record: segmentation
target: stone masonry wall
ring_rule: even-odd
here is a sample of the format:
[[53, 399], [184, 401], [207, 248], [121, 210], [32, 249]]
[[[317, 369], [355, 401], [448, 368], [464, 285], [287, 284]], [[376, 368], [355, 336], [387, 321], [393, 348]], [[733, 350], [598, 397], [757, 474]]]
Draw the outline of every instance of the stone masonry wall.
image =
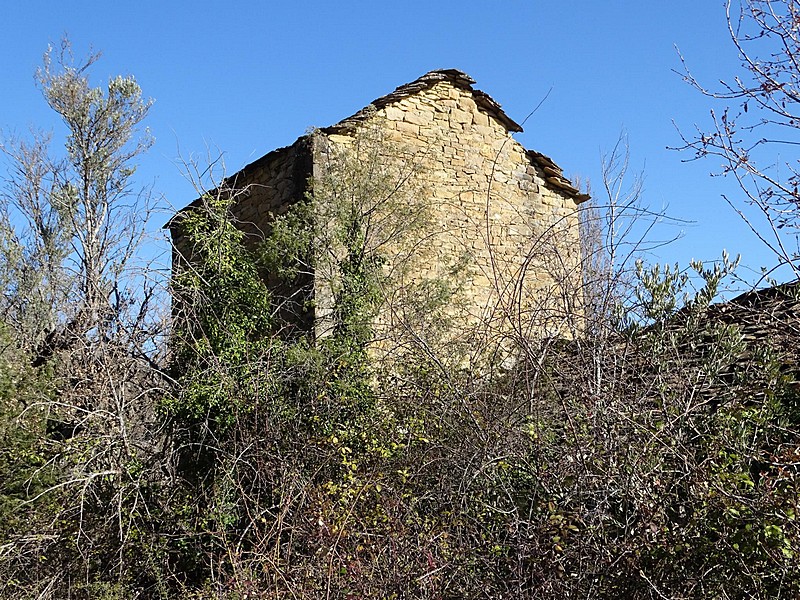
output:
[[[273, 216], [283, 214], [291, 204], [304, 196], [308, 180], [312, 172], [312, 158], [310, 150], [310, 142], [307, 137], [302, 137], [293, 144], [269, 153], [222, 182], [218, 189], [210, 191], [209, 194], [228, 193], [235, 195], [235, 202], [232, 207], [232, 215], [238, 227], [244, 231], [248, 242], [256, 243], [264, 238], [269, 229]], [[173, 239], [173, 246], [188, 258], [191, 253], [181, 232], [180, 225], [180, 214], [200, 205], [203, 199], [198, 199], [183, 209], [169, 224]]]
[[[530, 152], [513, 139], [505, 126], [479, 106], [470, 91], [443, 81], [379, 109], [353, 125], [326, 129], [328, 144], [348, 147], [364, 128], [379, 128], [391, 149], [383, 160], [402, 164], [395, 171], [415, 171], [415, 182], [405, 181], [423, 192], [416, 200], [420, 211], [428, 211], [430, 218], [425, 230], [413, 234], [414, 243], [406, 246], [414, 256], [405, 256], [402, 245], [383, 249], [389, 257], [388, 269], [392, 270], [394, 261], [407, 261], [394, 286], [424, 287], [425, 282], [443, 278], [459, 278], [458, 301], [447, 308], [459, 332], [474, 340], [476, 335], [493, 336], [513, 331], [526, 336], [569, 335], [579, 312], [580, 250], [576, 194], [563, 191], [546, 180], [561, 172], [546, 157]], [[398, 317], [406, 312], [403, 306], [387, 304], [380, 319], [387, 332], [398, 327]], [[387, 296], [406, 297], [390, 289]], [[454, 265], [464, 265], [456, 275]]]
[[245, 190], [234, 206], [233, 212], [241, 228], [256, 241], [262, 240], [269, 230], [270, 222], [273, 217], [285, 213], [289, 206], [304, 196], [308, 180], [312, 172], [312, 163], [309, 140], [303, 137], [290, 146], [273, 151], [245, 168], [230, 180], [229, 185], [234, 189]]
[[[450, 324], [449, 339], [459, 338], [469, 344], [510, 333], [530, 337], [574, 334], [575, 317], [582, 315], [580, 295], [580, 247], [577, 203], [584, 199], [561, 175], [560, 169], [546, 157], [525, 149], [508, 132], [519, 129], [488, 96], [447, 77], [456, 72], [438, 80], [421, 79], [376, 102], [377, 108], [366, 110], [318, 133], [301, 137], [294, 145], [268, 153], [225, 182], [232, 188], [242, 190], [232, 213], [249, 240], [258, 241], [269, 231], [270, 219], [304, 196], [311, 175], [314, 181], [346, 182], [348, 175], [334, 172], [341, 157], [361, 153], [351, 162], [364, 180], [387, 179], [393, 199], [375, 210], [370, 227], [376, 251], [386, 258], [385, 269], [391, 282], [377, 325], [377, 338], [390, 339], [393, 331], [429, 325], [414, 322], [409, 306], [442, 281], [453, 288], [452, 301], [442, 307]], [[337, 276], [321, 255], [307, 285], [315, 304], [312, 316], [305, 312], [308, 294], [276, 289], [282, 296], [296, 298], [289, 308], [305, 318], [313, 318], [317, 336], [327, 333]], [[179, 226], [171, 225], [176, 248], [182, 249]], [[326, 237], [324, 217], [319, 223], [321, 238]]]
[[[271, 222], [275, 216], [285, 213], [292, 204], [303, 198], [312, 172], [311, 141], [306, 137], [301, 137], [292, 145], [273, 151], [247, 166], [233, 176], [226, 178], [217, 190], [212, 190], [209, 194], [233, 194], [235, 201], [230, 209], [236, 225], [245, 233], [245, 243], [253, 249], [269, 231]], [[283, 317], [289, 322], [294, 322], [307, 329], [308, 323], [314, 316], [307, 311], [307, 295], [303, 291], [312, 287], [309, 281], [301, 281], [301, 289], [286, 289], [279, 280], [265, 273], [268, 285], [276, 295], [284, 299], [281, 308]], [[191, 262], [192, 250], [181, 232], [179, 216], [169, 223], [173, 240], [173, 268], [185, 262]], [[180, 212], [189, 211], [203, 202], [201, 197]]]

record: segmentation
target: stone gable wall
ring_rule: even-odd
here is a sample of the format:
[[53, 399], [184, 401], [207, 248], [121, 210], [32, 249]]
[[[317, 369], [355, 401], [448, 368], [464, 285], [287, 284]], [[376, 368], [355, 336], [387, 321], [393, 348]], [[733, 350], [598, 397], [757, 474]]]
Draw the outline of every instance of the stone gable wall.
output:
[[[580, 279], [580, 248], [577, 203], [569, 193], [555, 190], [545, 182], [548, 175], [525, 148], [510, 136], [505, 126], [478, 107], [470, 92], [444, 81], [376, 111], [373, 116], [346, 131], [328, 133], [326, 143], [349, 148], [362, 128], [376, 128], [389, 144], [385, 161], [399, 163], [396, 172], [415, 172], [414, 179], [405, 182], [422, 193], [415, 201], [430, 217], [426, 228], [413, 234], [412, 256], [407, 257], [401, 243], [390, 249], [388, 270], [393, 260], [409, 261], [394, 286], [418, 286], [438, 278], [452, 277], [455, 264], [464, 264], [456, 277], [460, 278], [458, 300], [449, 309], [461, 332], [473, 338], [477, 327], [484, 327], [483, 336], [514, 330], [525, 335], [567, 335], [581, 304], [576, 292]], [[397, 328], [397, 316], [405, 310], [398, 304], [385, 307], [380, 322], [388, 329]], [[318, 153], [314, 164], [324, 163], [327, 155]], [[316, 295], [329, 301], [330, 293], [321, 289]]]
[[[299, 139], [294, 145], [274, 151], [248, 166], [228, 181], [233, 188], [245, 190], [232, 210], [239, 225], [254, 242], [268, 232], [272, 215], [279, 215], [306, 193], [309, 177], [322, 182], [326, 175], [342, 179], [335, 171], [335, 158], [358, 152], [376, 152], [381, 174], [369, 175], [397, 182], [394, 200], [386, 204], [394, 213], [377, 217], [376, 248], [386, 259], [385, 270], [392, 276], [377, 328], [379, 338], [390, 338], [391, 331], [410, 327], [408, 306], [435, 282], [445, 282], [453, 288], [453, 301], [443, 308], [454, 331], [466, 341], [511, 331], [524, 336], [570, 335], [575, 315], [581, 315], [579, 226], [575, 193], [557, 188], [559, 170], [551, 162], [529, 151], [512, 138], [504, 124], [476, 103], [472, 92], [445, 80], [381, 107], [355, 123], [345, 120], [339, 125]], [[313, 284], [315, 330], [318, 336], [328, 332], [337, 273], [320, 256]], [[391, 228], [410, 224], [404, 236]], [[180, 248], [179, 228], [173, 227], [176, 247]], [[359, 148], [367, 137], [373, 148]], [[365, 158], [356, 156], [355, 164], [362, 164]], [[324, 236], [324, 218], [320, 224]]]

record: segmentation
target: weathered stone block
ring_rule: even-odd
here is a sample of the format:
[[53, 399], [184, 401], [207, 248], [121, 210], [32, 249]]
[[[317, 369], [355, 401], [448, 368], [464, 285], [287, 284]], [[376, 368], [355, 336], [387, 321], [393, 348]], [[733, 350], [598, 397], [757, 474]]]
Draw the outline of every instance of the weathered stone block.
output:
[[384, 109], [384, 113], [387, 119], [391, 121], [402, 121], [406, 113], [407, 112], [398, 107], [394, 106], [389, 106]]
[[397, 130], [402, 134], [409, 135], [418, 136], [420, 131], [419, 126], [411, 123], [405, 122], [398, 122], [396, 125]]

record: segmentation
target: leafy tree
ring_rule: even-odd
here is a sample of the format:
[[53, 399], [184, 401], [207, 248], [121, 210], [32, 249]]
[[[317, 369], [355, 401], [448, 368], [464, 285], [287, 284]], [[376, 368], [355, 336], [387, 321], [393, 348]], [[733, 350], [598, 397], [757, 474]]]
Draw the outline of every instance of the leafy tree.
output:
[[206, 195], [200, 208], [182, 215], [180, 225], [191, 247], [191, 264], [177, 265], [172, 289], [176, 299], [176, 323], [172, 342], [174, 353], [173, 365], [182, 400], [168, 403], [170, 411], [185, 418], [197, 421], [207, 420], [214, 429], [222, 432], [234, 423], [237, 409], [245, 410], [253, 401], [253, 385], [257, 385], [258, 370], [251, 373], [250, 368], [259, 364], [259, 357], [268, 347], [272, 326], [270, 293], [251, 255], [244, 246], [244, 234], [235, 227], [229, 208], [236, 198], [222, 192], [214, 196]]

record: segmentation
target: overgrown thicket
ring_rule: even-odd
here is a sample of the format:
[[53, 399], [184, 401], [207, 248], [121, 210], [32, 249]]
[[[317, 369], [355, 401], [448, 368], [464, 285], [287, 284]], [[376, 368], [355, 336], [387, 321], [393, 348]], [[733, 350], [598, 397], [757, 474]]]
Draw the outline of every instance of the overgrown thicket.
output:
[[[560, 282], [574, 294], [596, 294], [569, 329], [593, 333], [570, 340], [514, 338], [513, 328], [499, 344], [513, 355], [512, 367], [483, 370], [474, 355], [499, 351], [478, 331], [481, 348], [451, 344], [446, 337], [407, 335], [387, 367], [371, 352], [372, 324], [389, 288], [379, 245], [371, 242], [364, 219], [380, 214], [374, 197], [330, 193], [330, 181], [320, 180], [310, 196], [277, 221], [263, 253], [246, 253], [230, 212], [231, 193], [221, 192], [185, 218], [198, 266], [188, 266], [175, 280], [188, 324], [176, 339], [178, 392], [169, 406], [186, 428], [180, 453], [182, 535], [175, 559], [190, 562], [194, 580], [184, 583], [202, 597], [491, 597], [772, 598], [798, 595], [797, 452], [798, 399], [786, 352], [796, 337], [796, 289], [784, 288], [766, 335], [752, 339], [746, 324], [761, 320], [759, 307], [744, 308], [734, 320], [716, 319], [710, 306], [735, 264], [726, 258], [712, 269], [693, 264], [698, 288], [678, 269], [638, 267], [628, 274], [607, 257], [625, 247], [611, 232], [627, 230], [624, 220], [636, 216], [635, 191], [613, 197], [614, 211], [586, 210], [587, 235], [606, 235], [586, 240], [584, 280]], [[257, 274], [265, 268], [299, 282], [318, 254], [338, 257], [331, 328], [321, 339], [286, 334], [280, 303]], [[326, 175], [339, 183], [372, 162], [375, 147], [340, 157]], [[457, 298], [458, 285], [450, 285], [419, 319], [434, 324]], [[293, 240], [292, 251], [275, 252], [274, 240]], [[313, 233], [321, 213], [328, 229], [322, 237]], [[782, 331], [782, 344], [770, 338]]]
[[[106, 90], [90, 89], [83, 69], [61, 60], [58, 71], [47, 62], [39, 83], [72, 132], [63, 163], [48, 158], [44, 144], [5, 146], [18, 169], [4, 198], [2, 296], [0, 331], [0, 596], [27, 598], [788, 598], [800, 596], [798, 500], [800, 400], [797, 387], [798, 289], [789, 285], [722, 309], [711, 305], [736, 262], [690, 266], [694, 274], [635, 261], [642, 239], [624, 239], [640, 216], [637, 187], [624, 185], [625, 154], [614, 153], [606, 165], [607, 202], [583, 208], [582, 277], [567, 272], [558, 285], [582, 310], [570, 315], [543, 307], [535, 327], [526, 327], [512, 303], [502, 303], [511, 326], [499, 338], [479, 329], [453, 334], [459, 298], [459, 260], [446, 270], [446, 277], [410, 287], [401, 270], [387, 270], [388, 252], [409, 251], [427, 225], [425, 211], [414, 211], [419, 171], [404, 160], [386, 161], [396, 149], [367, 131], [345, 151], [328, 155], [328, 170], [311, 183], [311, 193], [279, 217], [258, 248], [245, 244], [231, 209], [242, 191], [220, 184], [180, 217], [187, 255], [172, 277], [172, 329], [164, 335], [151, 287], [134, 287], [125, 266], [138, 236], [131, 192], [132, 159], [147, 143], [134, 134], [148, 107], [132, 79], [113, 79]], [[303, 302], [315, 302], [312, 274], [324, 274], [325, 324], [315, 332], [304, 329]], [[530, 242], [534, 252], [552, 257], [555, 229]], [[548, 319], [570, 338], [531, 337], [527, 331], [547, 331]], [[401, 326], [392, 339], [385, 337], [387, 320]], [[59, 97], [81, 100], [65, 111]], [[299, 290], [291, 300], [275, 290]]]

